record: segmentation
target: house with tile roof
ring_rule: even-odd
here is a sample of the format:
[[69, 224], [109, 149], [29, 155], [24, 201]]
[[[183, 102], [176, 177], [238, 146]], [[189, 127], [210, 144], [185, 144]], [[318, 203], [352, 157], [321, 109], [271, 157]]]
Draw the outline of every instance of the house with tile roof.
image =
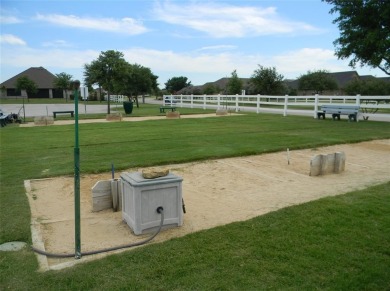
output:
[[28, 98], [64, 98], [63, 90], [55, 88], [53, 84], [56, 76], [43, 67], [32, 67], [26, 70], [7, 80], [0, 84], [1, 93], [0, 97], [25, 97], [27, 96], [26, 92], [20, 92], [16, 87], [16, 83], [18, 78], [25, 76], [32, 80], [36, 84], [38, 89], [36, 94], [29, 94]]

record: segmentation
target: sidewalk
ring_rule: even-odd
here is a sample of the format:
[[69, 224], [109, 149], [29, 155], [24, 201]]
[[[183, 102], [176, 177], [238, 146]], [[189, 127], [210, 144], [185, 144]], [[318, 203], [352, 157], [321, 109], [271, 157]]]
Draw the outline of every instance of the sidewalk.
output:
[[[23, 115], [23, 111], [20, 111], [23, 105], [19, 104], [2, 104], [0, 107], [5, 113], [20, 113], [21, 117], [49, 116], [53, 116], [53, 111], [65, 111], [74, 110], [74, 104], [70, 103], [68, 104], [25, 104], [25, 115]], [[79, 115], [86, 114], [107, 113], [107, 103], [102, 102], [102, 105], [91, 105], [81, 102], [78, 107]], [[390, 122], [390, 114], [364, 114], [369, 117], [368, 121], [379, 121]], [[287, 116], [290, 115], [313, 116], [313, 111], [309, 110], [287, 110]], [[283, 115], [283, 109], [272, 109], [260, 108], [259, 114], [264, 113], [269, 113]], [[145, 98], [145, 103], [150, 104], [162, 105], [162, 101], [151, 98]], [[241, 112], [256, 112], [256, 108], [248, 107], [240, 107]], [[117, 107], [121, 108], [123, 104], [116, 103], [112, 103], [110, 107], [113, 109]], [[217, 109], [217, 106], [206, 106], [207, 109]], [[193, 106], [197, 108], [203, 108], [203, 105]], [[180, 108], [181, 104], [176, 104], [176, 107]], [[142, 102], [142, 98], [138, 101]], [[230, 109], [234, 111], [234, 108]]]
[[[19, 113], [23, 117], [49, 116], [53, 116], [53, 111], [67, 111], [75, 109], [74, 104], [71, 103], [67, 104], [24, 104], [25, 110], [25, 115], [23, 115], [22, 104], [1, 104], [0, 107], [4, 112], [9, 113]], [[107, 113], [107, 104], [103, 103], [100, 105], [90, 105], [82, 103], [79, 103], [78, 109], [80, 114], [86, 114]], [[119, 105], [111, 105], [111, 108], [115, 108], [117, 106], [123, 106], [118, 104]]]

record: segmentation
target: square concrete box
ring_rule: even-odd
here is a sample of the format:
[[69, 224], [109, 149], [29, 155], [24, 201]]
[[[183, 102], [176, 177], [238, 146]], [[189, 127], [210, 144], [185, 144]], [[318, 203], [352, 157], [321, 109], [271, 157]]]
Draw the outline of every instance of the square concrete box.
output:
[[161, 217], [157, 210], [158, 207], [162, 206], [164, 210], [164, 227], [179, 226], [183, 225], [182, 194], [182, 178], [171, 173], [166, 176], [153, 179], [145, 179], [140, 172], [135, 172], [131, 173], [121, 173], [122, 200], [122, 217], [133, 231], [136, 236], [159, 226], [161, 222]]

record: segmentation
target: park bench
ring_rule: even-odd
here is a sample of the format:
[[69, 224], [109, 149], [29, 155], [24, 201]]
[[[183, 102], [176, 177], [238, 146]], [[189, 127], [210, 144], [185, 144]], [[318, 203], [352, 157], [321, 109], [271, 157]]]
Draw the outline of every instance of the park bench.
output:
[[318, 119], [322, 119], [321, 118], [325, 119], [325, 115], [328, 114], [332, 114], [332, 117], [334, 121], [337, 117], [337, 120], [340, 120], [340, 115], [347, 115], [350, 122], [351, 120], [356, 121], [358, 121], [358, 115], [360, 107], [360, 106], [355, 105], [335, 104], [330, 104], [328, 105], [322, 105], [321, 108], [322, 112], [317, 112], [317, 115]]
[[56, 115], [59, 114], [71, 114], [71, 117], [74, 117], [74, 111], [53, 111], [53, 117], [56, 118]]
[[176, 111], [176, 107], [168, 106], [164, 106], [160, 107], [160, 113], [165, 113], [165, 110], [171, 110], [172, 112]]

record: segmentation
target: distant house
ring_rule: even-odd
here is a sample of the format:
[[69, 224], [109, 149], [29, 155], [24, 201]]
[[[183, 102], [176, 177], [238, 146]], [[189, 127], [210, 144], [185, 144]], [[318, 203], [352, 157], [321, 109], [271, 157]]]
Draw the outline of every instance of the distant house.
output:
[[[361, 79], [361, 78], [356, 71], [346, 71], [344, 72], [329, 73], [330, 76], [333, 77], [336, 82], [338, 86], [337, 90], [322, 92], [323, 95], [341, 95], [345, 94], [343, 89], [346, 85], [348, 82]], [[314, 95], [315, 93], [311, 91], [299, 91], [298, 88], [299, 83], [298, 80], [290, 80], [286, 82], [289, 88], [296, 91], [299, 95]]]
[[[377, 78], [373, 76], [369, 75], [360, 76], [356, 71], [345, 71], [341, 72], [329, 73], [335, 80], [338, 86], [338, 90], [326, 91], [322, 92], [323, 95], [341, 95], [345, 94], [344, 89], [348, 82], [355, 80], [366, 80], [375, 78], [381, 80], [390, 82], [390, 77]], [[203, 85], [186, 87], [180, 90], [177, 94], [191, 94], [198, 95], [203, 93], [206, 88], [211, 86], [215, 88], [215, 94], [225, 94], [227, 85], [230, 79], [231, 78], [225, 77], [213, 82], [208, 82]], [[298, 95], [314, 95], [315, 93], [311, 91], [301, 91], [297, 89], [299, 84], [298, 80], [287, 79], [283, 81], [290, 92], [294, 92]], [[250, 84], [250, 78], [240, 78], [243, 82], [243, 88], [246, 92], [246, 94], [256, 94]]]
[[53, 83], [56, 77], [56, 76], [44, 68], [42, 67], [32, 67], [28, 69], [11, 78], [0, 84], [1, 92], [1, 97], [26, 97], [26, 92], [20, 92], [16, 87], [16, 82], [18, 78], [25, 76], [31, 80], [37, 85], [38, 89], [37, 93], [33, 94], [29, 94], [28, 98], [64, 98], [63, 90], [54, 88]]

